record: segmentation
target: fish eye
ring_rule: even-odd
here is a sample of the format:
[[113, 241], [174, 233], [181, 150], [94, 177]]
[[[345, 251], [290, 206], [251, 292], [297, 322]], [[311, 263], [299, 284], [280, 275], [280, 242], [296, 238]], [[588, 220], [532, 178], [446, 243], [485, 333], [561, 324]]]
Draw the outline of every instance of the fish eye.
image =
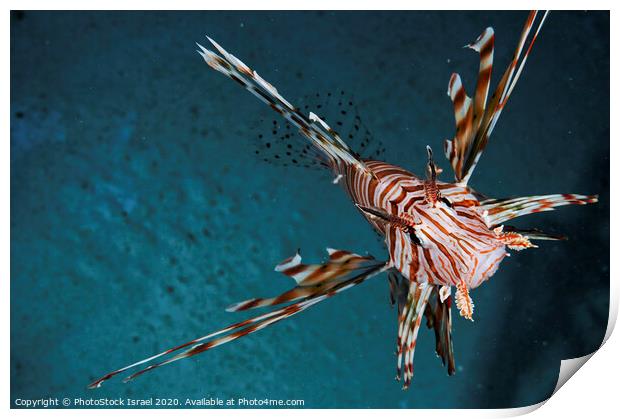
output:
[[409, 236], [412, 242], [417, 245], [421, 247], [422, 247], [422, 243], [413, 230], [409, 232]]
[[445, 197], [443, 197], [442, 196], [441, 201], [449, 207], [451, 208], [453, 207], [451, 201]]

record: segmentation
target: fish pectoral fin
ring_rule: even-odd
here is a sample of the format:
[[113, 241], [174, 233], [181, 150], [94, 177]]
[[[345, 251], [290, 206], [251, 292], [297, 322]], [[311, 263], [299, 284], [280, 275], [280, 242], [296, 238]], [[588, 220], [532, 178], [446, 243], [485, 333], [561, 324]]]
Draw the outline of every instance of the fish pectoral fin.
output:
[[197, 43], [198, 49], [197, 51], [210, 67], [228, 77], [239, 84], [287, 120], [290, 124], [298, 129], [303, 136], [307, 138], [326, 160], [326, 164], [335, 168], [342, 162], [355, 166], [360, 170], [369, 175], [373, 175], [369, 168], [360, 160], [356, 154], [329, 125], [314, 113], [310, 112], [309, 115], [302, 114], [298, 107], [294, 106], [283, 97], [274, 86], [262, 78], [259, 74], [226, 50], [211, 38], [207, 37], [217, 52], [212, 51]]
[[502, 199], [488, 199], [481, 202], [481, 206], [483, 210], [487, 211], [486, 221], [489, 226], [498, 226], [511, 219], [535, 213], [554, 210], [556, 207], [568, 205], [584, 205], [598, 202], [598, 195], [558, 194], [544, 195]]
[[294, 256], [283, 261], [275, 267], [275, 271], [281, 273], [294, 279], [298, 285], [304, 286], [315, 285], [334, 278], [339, 278], [351, 271], [379, 263], [372, 255], [363, 256], [349, 251], [327, 248], [328, 259], [325, 263], [308, 265], [302, 263], [302, 259], [299, 251]]
[[385, 265], [385, 262], [377, 261], [371, 255], [363, 256], [349, 251], [327, 248], [329, 258], [324, 264], [303, 264], [299, 251], [293, 256], [283, 261], [274, 268], [277, 271], [296, 280], [297, 286], [275, 297], [267, 298], [254, 298], [230, 305], [226, 310], [232, 312], [245, 310], [275, 305], [311, 297], [329, 292], [343, 282], [360, 273], [371, 270], [378, 266]]
[[[267, 327], [295, 314], [301, 312], [322, 301], [356, 285], [360, 284], [368, 279], [381, 273], [390, 267], [385, 263], [377, 263], [346, 279], [335, 284], [326, 291], [320, 292], [309, 296], [302, 300], [257, 316], [236, 323], [212, 333], [166, 350], [160, 353], [111, 372], [92, 382], [88, 387], [92, 389], [100, 387], [102, 383], [117, 375], [135, 367], [150, 363], [149, 365], [128, 376], [124, 381], [130, 381], [143, 374], [170, 363], [194, 356]], [[152, 363], [150, 362], [169, 355], [171, 356], [161, 361]]]

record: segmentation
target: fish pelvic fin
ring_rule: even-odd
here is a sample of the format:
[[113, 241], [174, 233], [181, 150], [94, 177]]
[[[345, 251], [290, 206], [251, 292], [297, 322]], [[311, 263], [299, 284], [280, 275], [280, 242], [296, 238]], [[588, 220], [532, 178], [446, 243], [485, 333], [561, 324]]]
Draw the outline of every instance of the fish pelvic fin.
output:
[[[414, 366], [413, 362], [418, 333], [427, 303], [435, 286], [427, 283], [423, 283], [409, 282], [400, 286], [408, 286], [407, 293], [401, 293], [399, 297], [398, 326], [398, 331], [396, 351], [397, 359], [397, 373], [396, 378], [398, 381], [403, 380], [403, 391], [410, 387], [414, 372]], [[404, 277], [400, 279], [408, 282]]]
[[451, 309], [452, 301], [451, 290], [449, 286], [444, 286], [440, 287], [434, 286], [425, 309], [425, 315], [427, 322], [427, 327], [433, 329], [435, 333], [436, 347], [436, 352], [443, 364], [447, 369], [449, 375], [454, 375], [456, 371], [452, 339], [452, 324]]
[[233, 55], [229, 53], [211, 38], [206, 37], [219, 53], [214, 52], [197, 43], [199, 53], [210, 67], [232, 79], [273, 109], [299, 130], [301, 134], [311, 141], [325, 159], [328, 166], [337, 172], [341, 171], [344, 166], [353, 165], [372, 176], [370, 170], [357, 155], [328, 124], [312, 112], [307, 115], [302, 114], [299, 109], [291, 104], [279, 93], [275, 87], [265, 80], [249, 67]]
[[[293, 303], [236, 323], [214, 332], [166, 350], [160, 353], [111, 372], [92, 382], [87, 388], [93, 389], [100, 387], [102, 383], [117, 375], [139, 366], [149, 365], [133, 373], [122, 381], [126, 382], [131, 381], [139, 376], [165, 365], [200, 354], [216, 347], [233, 341], [267, 327], [293, 315], [303, 311], [324, 300], [361, 283], [383, 272], [389, 268], [388, 263], [375, 263], [356, 272], [345, 279], [338, 281], [329, 287], [315, 287], [313, 293], [299, 297], [300, 301]], [[162, 358], [163, 360], [151, 362]]]
[[[487, 100], [490, 84], [494, 50], [494, 32], [492, 28], [488, 28], [478, 37], [476, 41], [465, 46], [479, 53], [480, 61], [478, 79], [473, 101], [466, 93], [460, 77], [456, 72], [451, 76], [448, 88], [448, 94], [453, 104], [456, 126], [456, 134], [453, 140], [445, 140], [444, 147], [445, 153], [453, 168], [456, 181], [463, 186], [467, 184], [488, 142], [490, 136], [521, 74], [527, 59], [540, 30], [549, 12], [544, 13], [538, 21], [538, 25], [530, 39], [530, 35], [537, 19], [538, 11], [531, 11], [526, 21], [512, 59], [491, 97], [490, 101]], [[526, 49], [525, 47], [528, 37], [530, 41]]]
[[[390, 302], [397, 305], [398, 313], [399, 334], [397, 340], [397, 356], [401, 357], [397, 362], [397, 380], [401, 379], [405, 372], [412, 374], [408, 379], [407, 386], [409, 385], [413, 372], [413, 363], [412, 352], [415, 346], [415, 341], [412, 336], [413, 347], [409, 348], [410, 352], [407, 358], [405, 354], [406, 348], [406, 340], [404, 336], [407, 317], [410, 313], [412, 317], [409, 323], [415, 330], [418, 317], [423, 313], [426, 320], [427, 327], [435, 331], [436, 351], [442, 362], [447, 368], [449, 376], [456, 372], [452, 339], [452, 325], [451, 308], [452, 302], [451, 287], [428, 285], [422, 288], [430, 287], [430, 291], [416, 293], [412, 283], [395, 269], [390, 269], [388, 273], [388, 277], [390, 289]], [[420, 298], [426, 297], [427, 292], [429, 293], [426, 304], [422, 303], [419, 307], [420, 311], [416, 316], [410, 311], [413, 306], [417, 308]], [[407, 363], [404, 369], [402, 369], [402, 361], [410, 359], [410, 367]], [[415, 316], [415, 322], [412, 321]]]

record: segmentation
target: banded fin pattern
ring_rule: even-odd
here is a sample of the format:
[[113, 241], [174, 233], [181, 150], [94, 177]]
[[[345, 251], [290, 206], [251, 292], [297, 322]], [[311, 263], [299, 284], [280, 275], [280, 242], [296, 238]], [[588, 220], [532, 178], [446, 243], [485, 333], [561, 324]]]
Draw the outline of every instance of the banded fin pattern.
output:
[[[354, 97], [340, 88], [332, 91], [320, 92], [299, 97], [296, 102], [302, 112], [309, 112], [314, 109], [323, 121], [328, 121], [345, 141], [350, 148], [359, 154], [362, 160], [384, 160], [386, 149], [381, 140], [373, 135], [369, 128], [364, 123]], [[272, 120], [263, 118], [254, 125], [257, 132], [254, 137], [255, 155], [263, 161], [276, 166], [293, 166], [317, 169], [324, 169], [326, 163], [319, 150], [314, 147], [303, 137], [298, 135], [294, 127], [288, 121]]]
[[453, 103], [456, 126], [456, 134], [454, 140], [446, 140], [444, 146], [447, 159], [448, 158], [456, 176], [457, 180], [461, 181], [462, 166], [465, 160], [467, 152], [473, 131], [473, 115], [472, 100], [465, 92], [460, 75], [453, 73], [450, 79], [448, 89], [448, 93]]
[[478, 38], [475, 42], [466, 46], [480, 53], [480, 63], [478, 80], [473, 101], [466, 94], [459, 75], [454, 73], [449, 81], [448, 94], [453, 102], [456, 124], [456, 137], [452, 140], [446, 140], [444, 144], [445, 153], [453, 168], [457, 182], [467, 184], [495, 126], [519, 78], [539, 32], [549, 12], [545, 12], [538, 25], [523, 56], [522, 55], [526, 42], [534, 25], [538, 12], [533, 10], [528, 17], [523, 29], [512, 60], [491, 97], [491, 101], [487, 103], [487, 96], [489, 90], [494, 48], [494, 33], [492, 28], [487, 28]]
[[355, 166], [360, 170], [369, 174], [371, 173], [365, 165], [328, 124], [311, 111], [307, 117], [280, 95], [276, 88], [266, 81], [235, 56], [229, 53], [213, 40], [208, 38], [221, 55], [207, 49], [198, 43], [198, 52], [209, 66], [240, 84], [246, 89], [281, 115], [301, 132], [318, 149], [323, 152], [331, 167], [335, 170], [340, 170], [339, 166], [342, 164]]
[[486, 218], [489, 226], [497, 226], [511, 219], [534, 213], [554, 210], [557, 207], [567, 205], [583, 205], [598, 202], [598, 195], [557, 194], [549, 195], [522, 197], [506, 199], [494, 199], [483, 201], [481, 204], [483, 209], [489, 213]]
[[[433, 329], [435, 333], [436, 347], [436, 351], [441, 360], [443, 365], [447, 367], [449, 376], [455, 374], [455, 365], [452, 341], [452, 332], [451, 311], [452, 299], [450, 295], [450, 287], [446, 286], [431, 286], [430, 294], [426, 305], [423, 309], [427, 327]], [[411, 303], [410, 299], [411, 282], [407, 279], [395, 269], [388, 270], [388, 277], [390, 288], [390, 300], [393, 305], [397, 303], [399, 332], [405, 318], [405, 308]], [[397, 355], [403, 352], [405, 348], [402, 347], [403, 336], [399, 335], [397, 339]], [[397, 366], [397, 380], [402, 374], [400, 361]], [[413, 364], [410, 369], [413, 371]]]
[[281, 304], [318, 294], [328, 292], [338, 284], [348, 279], [350, 275], [361, 269], [368, 269], [385, 263], [376, 261], [372, 256], [361, 256], [351, 252], [327, 248], [329, 258], [327, 263], [307, 265], [301, 263], [301, 257], [299, 253], [276, 266], [275, 271], [280, 272], [294, 279], [298, 286], [278, 296], [270, 298], [254, 298], [231, 305], [226, 310], [231, 312]]
[[436, 353], [440, 358], [443, 365], [447, 367], [448, 374], [452, 375], [456, 373], [454, 354], [452, 340], [452, 325], [451, 312], [452, 298], [450, 295], [450, 287], [434, 287], [429, 298], [425, 311], [425, 315], [427, 322], [427, 327], [434, 329], [436, 344]]
[[[348, 279], [338, 283], [327, 291], [320, 290], [301, 301], [233, 324], [217, 331], [174, 347], [155, 355], [109, 373], [89, 384], [88, 388], [96, 388], [109, 379], [132, 368], [145, 364], [167, 355], [176, 354], [162, 361], [151, 364], [127, 377], [122, 381], [127, 382], [141, 375], [167, 364], [197, 355], [201, 353], [255, 332], [286, 318], [303, 311], [316, 304], [339, 293], [357, 285], [389, 269], [389, 265], [384, 264], [376, 264]], [[188, 347], [190, 348], [179, 353], [178, 351]]]
[[[391, 303], [398, 306], [397, 379], [404, 379], [404, 390], [410, 385], [414, 370], [413, 360], [422, 314], [435, 333], [437, 353], [451, 376], [455, 371], [451, 331], [451, 306], [454, 301], [462, 316], [471, 320], [474, 307], [469, 291], [492, 276], [506, 255], [505, 246], [518, 250], [534, 246], [528, 239], [558, 240], [557, 236], [505, 227], [503, 221], [530, 213], [550, 210], [557, 206], [596, 202], [597, 196], [575, 195], [548, 195], [499, 200], [482, 198], [466, 185], [497, 121], [521, 73], [528, 55], [547, 14], [542, 17], [528, 47], [524, 49], [538, 12], [532, 12], [526, 23], [512, 61], [488, 103], [494, 39], [493, 29], [489, 28], [469, 47], [480, 54], [479, 75], [473, 99], [467, 96], [460, 77], [456, 73], [451, 77], [448, 92], [453, 103], [457, 129], [454, 139], [446, 142], [446, 153], [455, 172], [457, 184], [444, 184], [436, 181], [437, 170], [429, 147], [429, 176], [425, 181], [399, 167], [372, 160], [361, 159], [322, 118], [311, 112], [305, 116], [280, 95], [277, 90], [242, 62], [209, 39], [221, 55], [201, 47], [199, 53], [211, 67], [237, 82], [280, 114], [311, 141], [305, 145], [322, 156], [320, 161], [336, 171], [335, 183], [341, 180], [357, 207], [376, 230], [384, 237], [390, 256], [389, 262], [377, 262], [372, 257], [328, 248], [329, 259], [323, 264], [303, 264], [299, 253], [277, 265], [275, 270], [295, 280], [296, 287], [273, 298], [254, 298], [229, 306], [229, 312], [289, 303], [285, 306], [234, 324], [109, 373], [89, 385], [93, 389], [117, 374], [161, 358], [127, 377], [128, 381], [164, 365], [194, 356], [272, 325], [387, 270]], [[451, 286], [457, 286], [453, 300]]]
[[425, 312], [425, 308], [434, 286], [427, 283], [420, 283], [410, 282], [407, 298], [402, 310], [399, 315], [399, 320], [397, 344], [397, 371], [396, 380], [403, 378], [403, 390], [407, 389], [411, 382], [414, 371], [413, 359], [420, 325]]

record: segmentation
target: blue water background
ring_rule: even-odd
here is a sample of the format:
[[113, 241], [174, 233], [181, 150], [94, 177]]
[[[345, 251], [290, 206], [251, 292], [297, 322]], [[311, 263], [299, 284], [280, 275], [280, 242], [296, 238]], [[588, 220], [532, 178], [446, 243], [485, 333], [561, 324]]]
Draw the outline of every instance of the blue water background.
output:
[[[471, 182], [477, 190], [495, 197], [571, 192], [600, 194], [600, 204], [529, 216], [514, 224], [569, 235], [569, 242], [540, 242], [540, 248], [512, 255], [489, 282], [474, 291], [475, 323], [453, 316], [457, 374], [449, 378], [435, 354], [432, 331], [419, 332], [413, 386], [405, 393], [394, 380], [396, 315], [388, 302], [388, 283], [382, 276], [261, 332], [192, 359], [163, 368], [126, 385], [115, 378], [95, 392], [85, 386], [99, 375], [245, 317], [223, 311], [227, 304], [255, 296], [268, 296], [285, 290], [292, 282], [273, 271], [274, 265], [301, 247], [306, 261], [320, 261], [327, 246], [386, 257], [381, 243], [328, 173], [266, 164], [253, 155], [254, 124], [272, 111], [230, 81], [208, 68], [195, 51], [195, 43], [211, 36], [273, 83], [290, 100], [331, 88], [355, 93], [363, 120], [386, 145], [386, 159], [418, 173], [423, 173], [426, 143], [441, 151], [443, 140], [454, 135], [453, 116], [446, 89], [451, 72], [460, 71], [471, 94], [479, 62], [475, 53], [462, 47], [490, 25], [496, 29], [495, 83], [510, 59], [527, 12], [29, 12], [11, 13], [11, 398], [68, 397], [200, 397], [304, 399], [306, 408], [401, 408], [512, 407], [528, 405], [548, 397], [556, 383], [560, 360], [584, 355], [599, 347], [607, 324], [609, 289], [609, 18], [608, 12], [552, 12]], [[448, 162], [438, 156], [445, 180], [451, 179]]]

